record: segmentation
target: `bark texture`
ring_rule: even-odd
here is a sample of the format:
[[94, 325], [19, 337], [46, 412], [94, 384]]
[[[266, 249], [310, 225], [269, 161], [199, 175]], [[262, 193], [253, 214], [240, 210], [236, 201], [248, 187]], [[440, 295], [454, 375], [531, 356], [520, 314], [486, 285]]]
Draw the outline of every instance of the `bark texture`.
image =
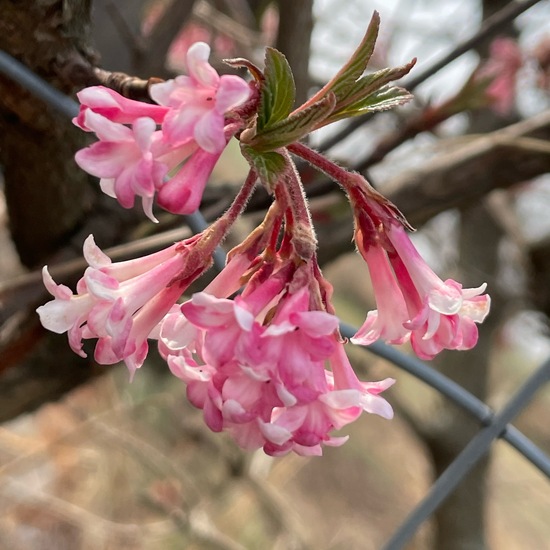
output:
[[[0, 74], [0, 157], [5, 179], [5, 191], [12, 235], [22, 261], [26, 266], [36, 266], [46, 259], [78, 226], [92, 202], [92, 194], [87, 183], [87, 176], [74, 164], [73, 154], [82, 144], [83, 135], [70, 122], [9, 78]], [[65, 93], [71, 94], [83, 86], [89, 78], [89, 63], [94, 53], [87, 44], [90, 0], [74, 0], [54, 1], [50, 0], [24, 1], [0, 0], [0, 48], [17, 59], [51, 84]]]

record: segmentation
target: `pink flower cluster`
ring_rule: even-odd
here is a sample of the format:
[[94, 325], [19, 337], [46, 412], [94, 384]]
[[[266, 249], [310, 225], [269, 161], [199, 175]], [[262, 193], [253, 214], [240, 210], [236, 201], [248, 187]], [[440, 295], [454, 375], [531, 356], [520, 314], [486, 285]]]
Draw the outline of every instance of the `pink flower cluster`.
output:
[[148, 341], [157, 325], [183, 293], [188, 283], [177, 278], [185, 268], [186, 259], [198, 238], [196, 237], [145, 257], [112, 264], [111, 259], [98, 248], [90, 234], [84, 244], [84, 256], [89, 266], [78, 283], [76, 295], [65, 285], [55, 283], [48, 271], [47, 267], [43, 267], [43, 277], [46, 288], [55, 299], [37, 309], [42, 325], [49, 330], [59, 334], [67, 332], [70, 345], [74, 352], [85, 358], [82, 339], [97, 339], [94, 357], [99, 364], [112, 364], [124, 360], [132, 375], [142, 364], [148, 352]]
[[356, 211], [356, 224], [355, 239], [358, 249], [368, 265], [378, 309], [368, 313], [366, 321], [352, 339], [354, 344], [367, 345], [379, 339], [392, 344], [401, 344], [409, 340], [416, 354], [423, 359], [431, 359], [444, 349], [455, 350], [470, 350], [477, 343], [478, 333], [476, 323], [481, 323], [489, 312], [490, 298], [484, 292], [486, 283], [475, 289], [463, 289], [461, 284], [451, 279], [442, 281], [423, 260], [411, 241], [400, 222], [391, 220], [374, 225], [372, 219], [363, 211]]
[[[317, 242], [302, 182], [291, 155], [297, 155], [339, 183], [349, 196], [354, 211], [356, 244], [370, 271], [377, 307], [350, 341], [367, 346], [380, 338], [394, 345], [409, 342], [419, 357], [429, 360], [445, 349], [468, 350], [478, 341], [477, 324], [483, 321], [491, 305], [484, 286], [467, 290], [454, 280], [441, 280], [422, 259], [406, 233], [406, 221], [389, 201], [373, 190], [360, 174], [350, 173], [298, 141], [311, 127], [291, 115], [290, 121], [278, 120], [263, 134], [265, 141], [247, 143], [242, 153], [250, 164], [250, 172], [228, 209], [201, 234], [139, 259], [113, 263], [95, 244], [91, 235], [83, 245], [88, 266], [73, 293], [67, 286], [56, 283], [44, 267], [43, 280], [53, 299], [37, 309], [43, 326], [56, 333], [67, 332], [71, 348], [84, 358], [83, 340], [96, 338], [94, 357], [100, 365], [124, 361], [132, 377], [143, 364], [149, 349], [148, 340], [155, 340], [171, 372], [186, 383], [189, 401], [202, 410], [207, 425], [215, 432], [227, 430], [243, 449], [262, 449], [274, 457], [292, 452], [307, 456], [322, 454], [323, 446], [340, 446], [348, 437], [334, 434], [366, 412], [390, 419], [394, 411], [380, 394], [395, 382], [390, 378], [377, 382], [360, 382], [349, 362], [331, 301], [332, 287], [322, 276], [316, 257]], [[129, 209], [140, 196], [146, 215], [154, 221], [153, 203], [175, 214], [191, 213], [199, 206], [207, 179], [231, 136], [243, 137], [241, 130], [257, 131], [257, 110], [275, 108], [270, 102], [281, 102], [273, 78], [264, 78], [259, 68], [243, 60], [256, 81], [249, 84], [237, 76], [220, 76], [208, 62], [209, 46], [200, 42], [190, 47], [186, 56], [188, 75], [150, 86], [150, 94], [156, 105], [132, 101], [105, 87], [93, 87], [80, 91], [81, 111], [74, 121], [78, 127], [96, 134], [99, 141], [78, 152], [75, 159], [84, 170], [101, 178], [101, 189]], [[263, 221], [229, 255], [228, 264], [205, 289], [179, 304], [184, 291], [212, 264], [212, 255], [244, 210], [259, 179], [272, 193], [273, 201]], [[366, 64], [364, 48], [359, 48], [334, 85], [336, 91], [350, 78], [359, 86], [355, 68]], [[297, 140], [283, 148], [273, 135], [282, 129]], [[273, 53], [265, 69], [272, 72], [284, 62]]]
[[[171, 371], [186, 383], [189, 402], [203, 410], [206, 423], [215, 433], [227, 429], [242, 448], [249, 449], [263, 448], [268, 455], [279, 456], [292, 451], [301, 455], [322, 455], [322, 445], [340, 446], [348, 437], [336, 437], [330, 434], [358, 418], [364, 410], [390, 419], [393, 415], [392, 407], [378, 394], [393, 384], [392, 378], [372, 383], [360, 382], [353, 371], [337, 333], [339, 320], [334, 315], [312, 308], [312, 292], [307, 284], [294, 288], [297, 280], [303, 280], [303, 272], [292, 275], [283, 267], [258, 284], [251, 280], [242, 294], [233, 300], [218, 297], [211, 293], [214, 286], [194, 295], [180, 307], [176, 306], [163, 322], [160, 331], [159, 348]], [[227, 288], [223, 271], [214, 283], [218, 288]]]
[[516, 86], [519, 72], [523, 64], [523, 57], [517, 41], [510, 38], [502, 37], [498, 37], [490, 43], [490, 56], [485, 63], [482, 64], [475, 74], [477, 80], [485, 78], [492, 79], [486, 90], [486, 94], [494, 111], [501, 115], [508, 115], [513, 109], [516, 97]]
[[79, 166], [87, 172], [99, 178], [102, 190], [126, 208], [132, 207], [136, 196], [141, 198], [145, 214], [154, 221], [153, 206], [155, 194], [160, 207], [177, 214], [189, 214], [198, 208], [207, 179], [230, 138], [239, 129], [239, 125], [226, 122], [227, 113], [249, 100], [250, 86], [241, 77], [230, 75], [220, 76], [208, 62], [210, 47], [199, 41], [189, 48], [187, 55], [188, 75], [150, 86], [150, 95], [158, 104], [147, 104], [125, 98], [116, 92], [103, 86], [86, 88], [77, 95], [82, 105], [74, 123], [85, 131], [95, 132], [99, 141], [78, 152], [75, 158]]

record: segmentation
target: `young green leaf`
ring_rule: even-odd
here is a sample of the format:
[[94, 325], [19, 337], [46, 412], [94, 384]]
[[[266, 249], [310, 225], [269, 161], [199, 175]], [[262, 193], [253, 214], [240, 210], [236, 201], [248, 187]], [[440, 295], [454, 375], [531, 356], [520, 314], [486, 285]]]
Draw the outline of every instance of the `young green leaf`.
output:
[[280, 52], [273, 48], [266, 48], [264, 76], [265, 80], [261, 83], [260, 92], [260, 109], [259, 107], [257, 126], [259, 132], [286, 118], [293, 108], [295, 99], [295, 84], [291, 69], [285, 56]]
[[282, 155], [274, 151], [266, 152], [260, 152], [248, 146], [242, 144], [241, 149], [246, 159], [252, 164], [264, 186], [269, 190], [273, 190], [275, 186], [287, 168], [286, 160]]
[[368, 96], [348, 105], [344, 108], [333, 113], [324, 121], [323, 125], [329, 124], [337, 121], [343, 119], [379, 111], [387, 110], [404, 104], [411, 100], [413, 96], [405, 89], [395, 86], [386, 85], [368, 95]]
[[375, 11], [372, 17], [366, 32], [361, 42], [349, 60], [332, 79], [299, 109], [305, 108], [318, 101], [330, 92], [334, 93], [338, 102], [341, 96], [345, 95], [347, 91], [361, 76], [366, 69], [374, 50], [375, 44], [378, 34], [380, 22], [379, 14]]
[[301, 139], [308, 134], [314, 129], [323, 125], [323, 121], [331, 114], [334, 108], [336, 100], [334, 94], [330, 93], [317, 102], [304, 109], [296, 111], [286, 118], [268, 127], [263, 132], [259, 132], [247, 143], [252, 147], [258, 151], [268, 151], [283, 147]]
[[399, 79], [408, 74], [417, 61], [414, 59], [406, 65], [399, 67], [382, 69], [373, 73], [360, 77], [357, 81], [346, 90], [346, 92], [338, 97], [338, 102], [335, 111], [339, 112], [348, 106], [361, 100], [368, 97], [369, 95], [378, 90], [390, 82]]

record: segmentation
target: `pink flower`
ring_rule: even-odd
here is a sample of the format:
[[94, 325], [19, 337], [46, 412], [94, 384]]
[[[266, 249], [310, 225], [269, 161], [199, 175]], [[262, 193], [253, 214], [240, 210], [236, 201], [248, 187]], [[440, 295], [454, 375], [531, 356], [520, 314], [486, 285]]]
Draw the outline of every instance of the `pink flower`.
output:
[[[203, 410], [206, 423], [214, 431], [228, 430], [241, 447], [248, 449], [263, 447], [266, 453], [278, 456], [292, 451], [302, 455], [318, 455], [322, 453], [322, 445], [342, 445], [347, 437], [334, 437], [331, 432], [353, 422], [364, 410], [391, 418], [391, 407], [377, 394], [393, 382], [369, 384], [361, 383], [355, 376], [341, 344], [335, 338], [338, 319], [327, 312], [310, 310], [311, 295], [307, 287], [302, 287], [292, 293], [285, 289], [297, 277], [292, 277], [286, 285], [273, 284], [273, 277], [233, 300], [219, 298], [204, 292], [196, 294], [181, 307], [182, 316], [174, 309], [162, 322], [159, 344], [172, 372], [187, 384], [187, 394], [191, 403]], [[333, 373], [324, 367], [328, 360], [333, 366]]]
[[206, 43], [197, 42], [188, 49], [187, 57], [188, 76], [179, 76], [172, 80], [152, 85], [150, 90], [151, 96], [156, 102], [170, 108], [163, 122], [163, 131], [170, 142], [179, 143], [191, 139], [195, 140], [199, 147], [212, 154], [220, 153], [226, 147], [225, 124], [225, 113], [244, 103], [250, 97], [250, 88], [244, 80], [234, 75], [224, 75], [220, 77], [216, 71], [208, 62], [210, 48]]
[[176, 214], [189, 214], [194, 212], [199, 208], [206, 184], [219, 158], [221, 153], [210, 153], [202, 149], [198, 148], [191, 155], [180, 169], [168, 180], [160, 186], [157, 199], [158, 205], [170, 212]]
[[358, 247], [368, 266], [378, 309], [368, 312], [366, 320], [354, 337], [351, 341], [364, 345], [368, 345], [380, 339], [392, 344], [402, 344], [409, 340], [410, 332], [404, 325], [404, 321], [409, 317], [406, 303], [393, 272], [385, 250], [380, 246], [365, 246], [358, 241], [359, 236], [356, 232], [356, 239]]
[[[159, 192], [158, 205], [173, 213], [182, 214], [192, 213], [199, 207], [206, 182], [220, 154], [210, 154], [201, 149], [191, 140], [174, 148], [165, 141], [161, 131], [156, 130], [156, 123], [148, 117], [135, 119], [131, 129], [124, 125], [112, 122], [88, 109], [83, 116], [87, 126], [96, 133], [100, 141], [76, 153], [75, 159], [81, 168], [100, 179], [100, 185], [103, 192], [119, 201], [124, 208], [132, 208], [136, 196], [141, 197], [144, 211], [151, 220], [156, 221], [152, 210], [155, 193]], [[173, 170], [187, 158], [187, 162], [168, 180], [167, 173]]]
[[463, 289], [462, 285], [451, 279], [442, 281], [423, 260], [400, 223], [391, 220], [384, 229], [382, 236], [372, 237], [373, 225], [359, 215], [356, 230], [356, 242], [359, 250], [368, 264], [372, 279], [378, 311], [369, 312], [366, 322], [352, 339], [354, 344], [367, 345], [380, 338], [396, 344], [402, 343], [409, 338], [416, 354], [423, 359], [431, 359], [444, 349], [469, 350], [477, 343], [478, 335], [476, 323], [481, 323], [489, 312], [490, 297], [483, 294], [486, 284], [474, 289]]
[[[132, 208], [136, 196], [141, 197], [144, 211], [149, 218], [156, 221], [152, 211], [155, 193], [159, 192], [158, 205], [174, 214], [190, 214], [199, 207], [207, 181], [228, 140], [237, 129], [233, 126], [226, 127], [224, 114], [248, 100], [250, 88], [244, 80], [236, 76], [220, 76], [208, 62], [209, 47], [200, 41], [190, 48], [187, 57], [190, 76], [183, 76], [151, 87], [151, 96], [165, 106], [151, 105], [127, 99], [110, 89], [100, 86], [84, 89], [77, 95], [82, 103], [79, 115], [73, 121], [84, 130], [96, 132], [99, 142], [77, 152], [75, 159], [81, 168], [99, 178], [102, 190], [126, 208]], [[162, 131], [156, 128], [162, 122]]]
[[498, 114], [505, 115], [511, 112], [514, 105], [516, 92], [516, 83], [518, 72], [521, 68], [523, 64], [523, 59], [520, 48], [515, 40], [508, 38], [501, 37], [494, 39], [490, 46], [490, 57], [476, 72], [476, 79], [490, 78], [491, 81], [486, 90], [486, 95], [489, 99], [493, 108]]
[[150, 219], [155, 220], [152, 212], [153, 200], [156, 189], [161, 186], [169, 167], [158, 159], [159, 153], [162, 152], [161, 133], [156, 130], [156, 124], [152, 119], [145, 117], [136, 119], [131, 129], [124, 125], [113, 122], [90, 110], [84, 112], [84, 120], [88, 128], [96, 133], [100, 141], [76, 153], [75, 160], [82, 169], [95, 176], [101, 178], [100, 183], [102, 190], [108, 195], [117, 199], [124, 208], [132, 208], [136, 196], [141, 197], [144, 211]]
[[45, 328], [57, 333], [68, 332], [69, 342], [73, 351], [83, 357], [82, 339], [98, 338], [94, 358], [101, 364], [110, 364], [124, 360], [132, 374], [143, 364], [148, 349], [147, 338], [185, 290], [185, 286], [176, 279], [185, 266], [186, 245], [191, 247], [195, 239], [175, 244], [168, 248], [145, 257], [114, 264], [95, 244], [91, 234], [84, 243], [84, 255], [89, 266], [78, 283], [76, 296], [67, 286], [55, 284], [46, 267], [43, 271], [44, 284], [55, 299], [36, 309]]
[[146, 117], [151, 119], [157, 124], [161, 123], [169, 109], [165, 107], [133, 100], [124, 97], [115, 91], [103, 86], [92, 86], [84, 89], [77, 93], [80, 104], [80, 110], [78, 115], [73, 119], [73, 123], [77, 126], [86, 131], [96, 131], [87, 125], [86, 118], [87, 111], [90, 110], [108, 119], [113, 122], [125, 124], [131, 124], [138, 118]]
[[411, 332], [411, 343], [418, 356], [424, 359], [430, 359], [444, 349], [466, 350], [475, 346], [478, 338], [478, 331], [476, 323], [482, 323], [490, 310], [490, 297], [484, 293], [487, 284], [471, 289], [463, 289], [461, 284], [451, 279], [443, 281], [434, 273], [424, 261], [412, 243], [402, 226], [395, 224], [387, 234], [397, 253], [391, 260], [398, 280], [406, 299], [410, 318], [405, 325]]

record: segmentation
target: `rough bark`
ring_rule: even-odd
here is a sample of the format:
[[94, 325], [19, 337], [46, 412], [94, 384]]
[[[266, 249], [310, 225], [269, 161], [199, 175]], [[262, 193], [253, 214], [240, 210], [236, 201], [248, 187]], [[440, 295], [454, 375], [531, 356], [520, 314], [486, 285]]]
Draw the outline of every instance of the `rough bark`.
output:
[[[28, 266], [36, 266], [52, 253], [80, 223], [93, 200], [86, 175], [75, 166], [73, 154], [82, 144], [82, 133], [74, 128], [71, 123], [10, 79], [0, 74], [0, 161], [3, 165], [6, 198], [12, 235], [22, 261]], [[40, 76], [65, 93], [70, 94], [82, 85], [87, 75], [85, 69], [94, 55], [87, 44], [90, 0], [75, 0], [55, 1], [49, 0], [27, 1], [0, 0], [0, 48], [13, 56]]]
[[[113, 244], [113, 238], [121, 233], [130, 223], [131, 213], [117, 208], [116, 217], [112, 214], [113, 201], [96, 200], [97, 181], [90, 186], [86, 174], [74, 164], [74, 152], [85, 144], [86, 135], [74, 127], [67, 117], [58, 113], [11, 80], [0, 74], [0, 162], [2, 166], [11, 232], [21, 259], [28, 266], [38, 266], [56, 255], [58, 260], [76, 254], [85, 236], [92, 232], [97, 235], [102, 246]], [[33, 311], [37, 297], [44, 290], [40, 284], [13, 301], [0, 300], [0, 385], [3, 397], [0, 420], [5, 420], [31, 409], [48, 400], [56, 398], [99, 371], [93, 360], [83, 361], [70, 352], [64, 337], [45, 333]], [[24, 1], [0, 0], [0, 47], [64, 93], [70, 94], [93, 81], [92, 67], [95, 57], [88, 44], [90, 0], [50, 0]], [[79, 247], [70, 249], [73, 238]]]

